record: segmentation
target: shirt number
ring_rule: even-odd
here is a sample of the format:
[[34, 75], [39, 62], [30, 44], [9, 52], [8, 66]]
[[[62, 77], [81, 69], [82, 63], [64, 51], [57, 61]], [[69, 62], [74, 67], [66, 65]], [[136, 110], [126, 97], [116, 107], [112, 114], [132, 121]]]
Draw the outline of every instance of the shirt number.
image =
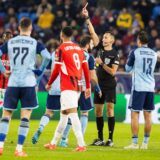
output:
[[76, 53], [73, 54], [73, 59], [75, 63], [77, 69], [80, 70], [80, 62], [79, 55]]
[[152, 59], [150, 58], [143, 58], [143, 73], [151, 75], [152, 71]]
[[13, 54], [15, 54], [13, 59], [14, 65], [16, 65], [16, 61], [20, 54], [24, 54], [23, 55], [21, 59], [21, 65], [25, 64], [24, 63], [24, 61], [27, 56], [29, 52], [29, 49], [25, 47], [21, 48], [17, 47], [14, 47], [13, 50]]

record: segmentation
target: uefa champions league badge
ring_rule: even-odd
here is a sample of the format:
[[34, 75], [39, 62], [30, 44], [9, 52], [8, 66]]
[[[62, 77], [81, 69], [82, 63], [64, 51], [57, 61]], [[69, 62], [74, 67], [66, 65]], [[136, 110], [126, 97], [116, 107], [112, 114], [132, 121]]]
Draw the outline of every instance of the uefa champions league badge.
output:
[[105, 58], [104, 62], [106, 62], [104, 63], [108, 65], [109, 64], [111, 60], [109, 58]]

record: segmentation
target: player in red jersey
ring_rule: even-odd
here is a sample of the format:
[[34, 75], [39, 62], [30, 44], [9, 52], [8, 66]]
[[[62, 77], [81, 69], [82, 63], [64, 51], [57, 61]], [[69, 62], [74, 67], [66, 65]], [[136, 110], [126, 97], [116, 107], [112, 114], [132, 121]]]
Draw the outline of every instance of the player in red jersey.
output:
[[[5, 74], [0, 73], [0, 109], [3, 105], [3, 103], [4, 93], [8, 83], [8, 76]], [[10, 68], [8, 56], [7, 54], [3, 54], [1, 58], [2, 63], [8, 73], [10, 72], [10, 70], [9, 72]], [[9, 31], [7, 31], [3, 33], [2, 38], [2, 39], [4, 43], [9, 40], [9, 39], [13, 37], [12, 33]]]
[[90, 81], [88, 65], [86, 60], [85, 59], [84, 53], [80, 47], [80, 46], [72, 42], [71, 41], [72, 34], [73, 32], [71, 27], [67, 26], [61, 31], [60, 37], [63, 43], [62, 43], [56, 51], [55, 67], [54, 68], [51, 76], [46, 87], [47, 90], [49, 90], [51, 86], [51, 85], [58, 75], [60, 72], [61, 82], [61, 111], [60, 120], [55, 132], [54, 136], [51, 142], [50, 143], [45, 145], [45, 148], [50, 149], [55, 149], [58, 141], [62, 134], [67, 124], [69, 118], [71, 119], [73, 130], [76, 136], [78, 142], [78, 146], [75, 150], [81, 152], [86, 150], [84, 139], [82, 134], [80, 121], [77, 113], [78, 101], [82, 87], [82, 71], [84, 72], [86, 83], [86, 88], [85, 95], [87, 99], [90, 95]]

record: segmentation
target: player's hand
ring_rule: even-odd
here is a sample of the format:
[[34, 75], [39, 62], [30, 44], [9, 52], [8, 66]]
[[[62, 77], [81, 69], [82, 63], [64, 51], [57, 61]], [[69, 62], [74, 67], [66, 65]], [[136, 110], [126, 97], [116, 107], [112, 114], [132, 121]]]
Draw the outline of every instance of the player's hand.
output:
[[9, 77], [11, 73], [11, 71], [7, 70], [6, 70], [3, 74], [5, 78], [9, 78]]
[[89, 16], [88, 10], [87, 9], [88, 3], [86, 3], [86, 4], [82, 10], [82, 16], [86, 17], [85, 18]]
[[90, 97], [91, 95], [91, 89], [89, 88], [88, 87], [85, 91], [85, 97], [86, 99]]
[[98, 83], [96, 86], [95, 84], [95, 90], [98, 94], [101, 99], [102, 96], [102, 92], [100, 87]]
[[102, 59], [98, 57], [96, 58], [95, 59], [95, 63], [100, 65], [101, 64], [103, 63]]
[[101, 99], [102, 96], [102, 91], [99, 91], [98, 94]]
[[51, 85], [48, 85], [48, 83], [45, 87], [48, 92], [51, 88]]

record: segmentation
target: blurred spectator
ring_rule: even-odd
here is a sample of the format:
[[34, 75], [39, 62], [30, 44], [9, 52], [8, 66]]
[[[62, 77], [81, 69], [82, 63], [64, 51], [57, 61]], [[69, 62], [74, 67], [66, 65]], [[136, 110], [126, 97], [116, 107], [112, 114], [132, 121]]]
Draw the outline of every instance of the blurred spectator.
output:
[[160, 16], [160, 4], [159, 4], [153, 8], [152, 15], [152, 17], [155, 21], [156, 19], [156, 18]]
[[43, 29], [48, 29], [52, 27], [52, 24], [55, 18], [55, 15], [51, 13], [50, 9], [47, 7], [43, 7], [44, 12], [39, 16], [38, 22], [38, 26]]
[[52, 10], [52, 6], [51, 5], [48, 1], [49, 0], [41, 0], [41, 4], [38, 6], [37, 11], [37, 16], [39, 17], [43, 12], [44, 7], [46, 7], [51, 11]]
[[155, 41], [158, 36], [158, 32], [155, 27], [153, 30], [152, 28], [150, 35], [149, 44], [148, 44], [150, 48], [154, 48], [155, 46]]
[[117, 25], [119, 28], [126, 29], [130, 28], [132, 24], [132, 15], [128, 12], [126, 8], [123, 8], [123, 9], [118, 16], [117, 21]]
[[132, 33], [136, 33], [143, 29], [144, 29], [144, 22], [143, 22], [141, 14], [137, 13], [134, 15], [132, 26]]

